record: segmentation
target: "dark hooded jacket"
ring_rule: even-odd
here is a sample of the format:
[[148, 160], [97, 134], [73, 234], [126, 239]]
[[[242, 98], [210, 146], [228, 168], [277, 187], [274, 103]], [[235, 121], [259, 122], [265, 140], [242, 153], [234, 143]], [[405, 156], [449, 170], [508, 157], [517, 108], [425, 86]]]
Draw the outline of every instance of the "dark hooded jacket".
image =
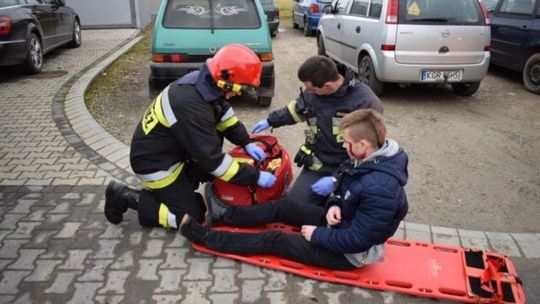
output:
[[408, 210], [408, 203], [404, 187], [408, 178], [408, 158], [405, 152], [399, 147], [395, 141], [388, 139], [384, 147], [359, 165], [355, 166], [353, 161], [346, 161], [340, 170], [340, 183], [338, 189], [334, 192], [335, 196], [329, 200], [328, 207], [338, 204], [341, 209], [342, 222], [333, 228], [320, 227], [316, 228], [312, 236], [311, 243], [339, 253], [351, 254], [364, 252], [374, 245], [382, 244], [395, 233], [401, 220], [405, 217]]

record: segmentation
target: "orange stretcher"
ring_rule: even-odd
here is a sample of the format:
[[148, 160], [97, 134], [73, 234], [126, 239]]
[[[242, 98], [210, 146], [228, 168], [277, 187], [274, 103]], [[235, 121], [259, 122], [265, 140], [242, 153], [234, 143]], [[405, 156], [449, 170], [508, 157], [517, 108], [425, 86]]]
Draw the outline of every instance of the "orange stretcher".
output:
[[[254, 255], [246, 256], [216, 252], [198, 244], [192, 246], [198, 251], [241, 261], [259, 266], [287, 272], [317, 280], [338, 283], [379, 290], [398, 292], [418, 296], [454, 300], [469, 303], [525, 303], [525, 296], [521, 281], [518, 277], [514, 265], [508, 257], [498, 253], [476, 250], [453, 246], [441, 245], [405, 240], [389, 239], [386, 244], [384, 261], [348, 271], [337, 271], [311, 266], [269, 255]], [[240, 228], [224, 226], [215, 227], [213, 229], [237, 232], [259, 232], [278, 229], [286, 232], [299, 233], [298, 228], [280, 224], [270, 224], [255, 228]]]

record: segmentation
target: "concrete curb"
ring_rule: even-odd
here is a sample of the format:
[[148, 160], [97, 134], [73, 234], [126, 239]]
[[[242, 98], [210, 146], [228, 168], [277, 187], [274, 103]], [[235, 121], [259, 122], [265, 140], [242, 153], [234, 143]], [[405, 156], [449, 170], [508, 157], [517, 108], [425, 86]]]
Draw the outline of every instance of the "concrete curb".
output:
[[[84, 93], [94, 78], [118, 57], [129, 50], [135, 44], [140, 41], [141, 37], [133, 39], [115, 51], [106, 58], [88, 70], [73, 83], [65, 98], [65, 115], [73, 130], [85, 146], [107, 161], [97, 164], [108, 173], [114, 168], [119, 168], [128, 174], [111, 173], [114, 177], [134, 186], [139, 183], [131, 170], [129, 162], [129, 147], [115, 138], [96, 122], [88, 110], [84, 101]], [[490, 232], [428, 225], [409, 222], [402, 222], [394, 237], [400, 239], [412, 240], [420, 242], [443, 244], [496, 251], [512, 257], [540, 258], [540, 233], [512, 233]]]

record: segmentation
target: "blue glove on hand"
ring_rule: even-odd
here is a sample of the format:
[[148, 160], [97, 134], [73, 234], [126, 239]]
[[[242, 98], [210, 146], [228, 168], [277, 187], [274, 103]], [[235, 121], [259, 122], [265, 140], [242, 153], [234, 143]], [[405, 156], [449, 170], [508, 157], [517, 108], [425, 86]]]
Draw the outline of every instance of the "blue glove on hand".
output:
[[318, 181], [311, 185], [311, 188], [313, 192], [321, 196], [326, 196], [333, 192], [335, 189], [335, 185], [336, 179], [332, 176], [327, 176], [319, 179]]
[[258, 146], [255, 143], [251, 143], [245, 146], [245, 148], [246, 152], [254, 159], [258, 162], [261, 162], [265, 160], [266, 156], [266, 154], [263, 149]]
[[272, 187], [275, 183], [276, 181], [276, 177], [272, 174], [268, 172], [264, 171], [260, 171], [260, 174], [257, 183], [260, 186], [264, 188], [268, 188]]
[[258, 133], [263, 131], [269, 128], [270, 127], [269, 123], [267, 119], [265, 119], [256, 123], [253, 128], [252, 133]]

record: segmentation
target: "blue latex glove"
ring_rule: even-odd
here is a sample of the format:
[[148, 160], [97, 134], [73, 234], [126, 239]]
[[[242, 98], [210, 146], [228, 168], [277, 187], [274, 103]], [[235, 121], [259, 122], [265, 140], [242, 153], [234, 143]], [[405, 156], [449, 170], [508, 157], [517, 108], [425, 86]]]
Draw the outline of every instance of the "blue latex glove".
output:
[[263, 131], [269, 128], [270, 127], [269, 123], [267, 119], [265, 119], [256, 123], [253, 127], [252, 133], [258, 133]]
[[335, 189], [336, 183], [336, 179], [332, 176], [327, 176], [319, 179], [318, 181], [311, 185], [311, 188], [313, 192], [321, 196], [326, 196], [333, 192]]
[[276, 181], [276, 177], [272, 174], [268, 172], [264, 171], [260, 171], [260, 174], [257, 183], [260, 186], [264, 188], [268, 188], [272, 187], [275, 183]]
[[266, 156], [266, 154], [263, 149], [258, 146], [254, 143], [251, 143], [245, 146], [245, 148], [246, 152], [253, 158], [258, 162], [261, 162], [265, 160]]

